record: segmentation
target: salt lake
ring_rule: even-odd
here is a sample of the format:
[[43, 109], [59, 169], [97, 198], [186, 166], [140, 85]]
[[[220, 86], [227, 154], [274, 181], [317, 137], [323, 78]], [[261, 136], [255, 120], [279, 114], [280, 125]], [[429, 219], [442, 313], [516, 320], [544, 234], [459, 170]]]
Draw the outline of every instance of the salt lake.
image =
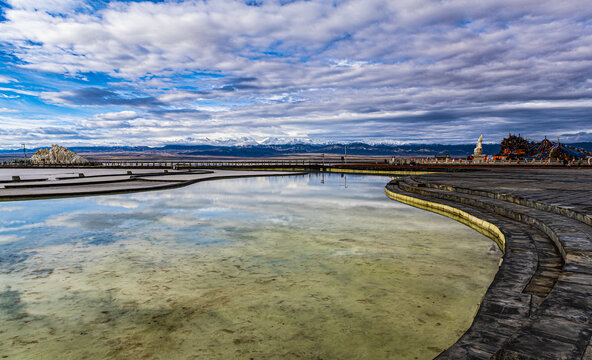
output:
[[23, 359], [430, 359], [454, 342], [469, 327], [479, 302], [498, 269], [501, 253], [491, 240], [456, 221], [389, 200], [383, 192], [388, 176], [308, 175], [235, 179], [204, 182], [173, 190], [117, 195], [0, 203], [0, 357]]

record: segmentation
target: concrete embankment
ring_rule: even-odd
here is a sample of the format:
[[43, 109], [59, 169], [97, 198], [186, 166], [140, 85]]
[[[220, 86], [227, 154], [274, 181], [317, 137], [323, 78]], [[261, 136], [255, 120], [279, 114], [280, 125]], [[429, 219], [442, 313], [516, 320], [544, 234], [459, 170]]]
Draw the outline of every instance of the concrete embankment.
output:
[[442, 359], [592, 359], [592, 347], [590, 341], [592, 334], [592, 232], [588, 212], [592, 205], [592, 180], [588, 171], [567, 170], [550, 172], [540, 171], [499, 172], [452, 174], [433, 174], [409, 177], [394, 181], [387, 185], [387, 196], [397, 200], [458, 219], [460, 210], [462, 220], [478, 229], [490, 228], [487, 222], [498, 228], [505, 238], [505, 253], [499, 270], [484, 298], [472, 325], [458, 341], [437, 358]]
[[221, 179], [245, 177], [270, 176], [282, 176], [304, 174], [303, 172], [275, 171], [240, 171], [218, 170], [145, 170], [83, 169], [32, 169], [28, 171], [23, 168], [17, 176], [12, 172], [0, 173], [0, 201], [22, 200], [46, 198], [80, 196], [101, 195], [145, 191], [162, 190], [186, 186], [197, 182]]

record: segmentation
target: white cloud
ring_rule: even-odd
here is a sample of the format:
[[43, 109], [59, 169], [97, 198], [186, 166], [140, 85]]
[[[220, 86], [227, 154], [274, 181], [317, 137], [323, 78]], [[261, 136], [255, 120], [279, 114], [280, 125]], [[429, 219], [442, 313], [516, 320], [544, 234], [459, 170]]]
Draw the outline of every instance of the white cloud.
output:
[[38, 10], [45, 11], [61, 12], [71, 10], [78, 7], [82, 3], [77, 0], [8, 0], [7, 2], [15, 9], [20, 9], [30, 11], [34, 11]]
[[98, 205], [102, 205], [114, 207], [119, 207], [129, 209], [135, 209], [140, 206], [140, 202], [138, 201], [122, 197], [114, 197], [116, 198], [108, 197], [100, 197], [95, 200]]
[[538, 109], [561, 108], [592, 108], [592, 100], [560, 100], [556, 101], [530, 101], [515, 103], [510, 102], [491, 107], [497, 109]]
[[194, 92], [180, 91], [176, 91], [172, 92], [167, 92], [159, 96], [158, 100], [169, 103], [170, 102], [175, 102], [194, 101], [199, 99], [200, 95]]
[[[0, 38], [18, 45], [16, 53], [28, 62], [27, 67], [57, 72], [101, 71], [131, 79], [150, 73], [161, 73], [170, 69], [181, 71], [188, 69], [215, 69], [240, 72], [252, 67], [275, 66], [280, 59], [265, 60], [264, 51], [285, 52], [288, 59], [297, 59], [328, 48], [328, 52], [337, 55], [341, 64], [361, 64], [378, 56], [390, 60], [411, 55], [445, 57], [483, 50], [483, 46], [474, 47], [470, 44], [496, 32], [494, 28], [482, 35], [474, 34], [472, 28], [455, 28], [458, 23], [466, 19], [478, 20], [504, 18], [513, 28], [513, 21], [521, 21], [525, 15], [547, 17], [568, 16], [581, 17], [590, 12], [578, 0], [558, 7], [551, 1], [541, 3], [528, 0], [510, 3], [488, 1], [470, 5], [465, 1], [438, 3], [424, 1], [409, 3], [375, 0], [366, 2], [346, 1], [334, 7], [332, 3], [319, 1], [297, 2], [281, 6], [275, 2], [268, 2], [259, 7], [248, 6], [238, 1], [196, 1], [155, 3], [114, 3], [95, 14], [81, 13], [69, 14], [67, 20], [44, 11], [74, 8], [75, 1], [31, 1], [15, 2], [15, 9], [6, 11], [11, 22], [3, 23]], [[538, 36], [536, 45], [545, 47], [556, 40]], [[248, 55], [262, 57], [256, 64], [247, 60]], [[447, 28], [445, 33], [429, 31], [440, 27]], [[532, 23], [538, 27], [547, 26], [536, 19]], [[529, 36], [535, 28], [527, 28], [523, 35]], [[485, 23], [495, 28], [496, 23]], [[26, 39], [40, 45], [31, 45]]]
[[18, 241], [22, 239], [22, 237], [15, 235], [0, 235], [0, 244], [5, 244]]
[[15, 82], [17, 81], [13, 78], [7, 76], [1, 75], [0, 76], [0, 83], [6, 83]]
[[0, 107], [0, 113], [18, 113], [19, 111], [17, 110], [4, 107]]
[[93, 117], [98, 120], [109, 121], [113, 121], [132, 120], [137, 119], [140, 115], [134, 111], [128, 111], [113, 112], [93, 115]]
[[0, 208], [2, 212], [8, 212], [19, 211], [24, 209], [24, 207], [20, 206], [4, 206]]
[[35, 91], [25, 90], [20, 89], [6, 88], [0, 87], [0, 91], [6, 92], [10, 92], [22, 95], [37, 96], [39, 95], [39, 92]]

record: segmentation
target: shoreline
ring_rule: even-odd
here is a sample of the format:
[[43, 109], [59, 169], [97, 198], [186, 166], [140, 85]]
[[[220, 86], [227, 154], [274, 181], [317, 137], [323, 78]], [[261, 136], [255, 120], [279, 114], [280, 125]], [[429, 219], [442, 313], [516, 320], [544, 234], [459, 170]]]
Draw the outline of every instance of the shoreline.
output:
[[550, 172], [483, 172], [449, 174], [437, 173], [406, 177], [392, 181], [385, 188], [387, 197], [458, 220], [458, 213], [469, 213], [460, 216], [477, 228], [488, 228], [491, 222], [506, 239], [506, 248], [500, 268], [486, 294], [470, 328], [449, 348], [440, 354], [437, 359], [477, 358], [482, 359], [589, 359], [592, 355], [592, 304], [589, 299], [592, 294], [592, 230], [590, 213], [585, 214], [592, 204], [592, 198], [585, 195], [592, 190], [588, 172], [578, 175], [573, 170]]

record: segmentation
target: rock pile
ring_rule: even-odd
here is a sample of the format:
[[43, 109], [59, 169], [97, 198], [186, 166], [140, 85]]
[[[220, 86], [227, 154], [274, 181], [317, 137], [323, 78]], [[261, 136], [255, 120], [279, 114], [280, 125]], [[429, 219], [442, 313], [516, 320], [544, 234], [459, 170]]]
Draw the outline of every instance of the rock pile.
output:
[[61, 146], [57, 145], [52, 145], [51, 149], [41, 149], [37, 150], [33, 156], [31, 157], [31, 161], [35, 163], [56, 164], [81, 164], [88, 163], [87, 159]]

